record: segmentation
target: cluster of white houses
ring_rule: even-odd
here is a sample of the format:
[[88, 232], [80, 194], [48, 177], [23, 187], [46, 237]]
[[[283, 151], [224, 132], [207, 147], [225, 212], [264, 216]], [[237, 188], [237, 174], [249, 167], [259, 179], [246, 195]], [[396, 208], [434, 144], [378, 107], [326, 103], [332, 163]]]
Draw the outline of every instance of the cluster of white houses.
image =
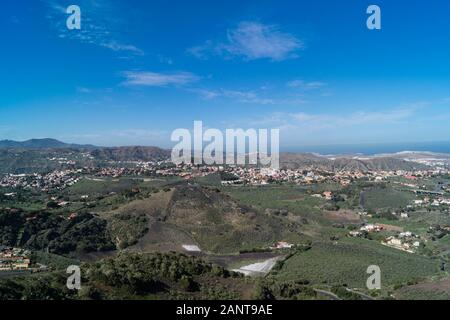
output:
[[18, 248], [4, 247], [0, 247], [0, 271], [5, 271], [28, 270], [30, 267], [31, 261], [29, 257], [30, 253], [29, 251]]

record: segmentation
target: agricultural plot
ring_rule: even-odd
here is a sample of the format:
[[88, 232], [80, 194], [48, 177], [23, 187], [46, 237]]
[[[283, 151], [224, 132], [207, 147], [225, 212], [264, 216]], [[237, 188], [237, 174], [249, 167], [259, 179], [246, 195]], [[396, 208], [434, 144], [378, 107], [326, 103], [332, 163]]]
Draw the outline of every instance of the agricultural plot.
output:
[[281, 185], [283, 186], [237, 187], [225, 188], [224, 191], [231, 195], [232, 198], [245, 205], [249, 205], [254, 206], [263, 210], [268, 208], [273, 209], [286, 210], [293, 214], [307, 218], [320, 219], [322, 210], [319, 208], [326, 202], [324, 199], [312, 197], [310, 191], [305, 187], [290, 185]]
[[412, 202], [415, 198], [415, 196], [412, 192], [408, 191], [398, 190], [392, 187], [386, 187], [384, 188], [372, 188], [368, 190], [363, 192], [361, 201], [363, 205], [366, 209], [372, 210], [385, 209], [387, 208], [395, 210], [406, 206]]
[[307, 280], [316, 285], [324, 284], [329, 285], [347, 285], [352, 288], [365, 288], [368, 276], [366, 272], [369, 265], [377, 265], [381, 268], [382, 278], [382, 285], [386, 288], [398, 284], [406, 283], [412, 279], [422, 279], [438, 273], [438, 262], [421, 256], [406, 253], [383, 246], [377, 242], [360, 239], [344, 239], [336, 243], [326, 242], [314, 243], [310, 250], [296, 254], [286, 261], [279, 272], [275, 274], [276, 279], [281, 281], [292, 280]]
[[105, 195], [112, 192], [121, 192], [138, 186], [138, 181], [130, 179], [93, 178], [84, 178], [69, 188], [68, 191], [69, 194], [80, 195]]

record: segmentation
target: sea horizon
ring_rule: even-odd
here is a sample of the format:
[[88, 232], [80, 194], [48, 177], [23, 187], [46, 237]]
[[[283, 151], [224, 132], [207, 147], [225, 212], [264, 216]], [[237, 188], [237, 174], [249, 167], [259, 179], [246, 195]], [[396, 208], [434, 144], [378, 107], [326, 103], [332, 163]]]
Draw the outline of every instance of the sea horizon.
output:
[[281, 152], [306, 153], [316, 153], [322, 155], [332, 155], [355, 154], [370, 156], [381, 154], [389, 154], [408, 151], [413, 152], [426, 152], [450, 154], [450, 141], [445, 141], [443, 142], [424, 142], [390, 143], [351, 144], [339, 145], [324, 145], [308, 146], [286, 147], [281, 147]]

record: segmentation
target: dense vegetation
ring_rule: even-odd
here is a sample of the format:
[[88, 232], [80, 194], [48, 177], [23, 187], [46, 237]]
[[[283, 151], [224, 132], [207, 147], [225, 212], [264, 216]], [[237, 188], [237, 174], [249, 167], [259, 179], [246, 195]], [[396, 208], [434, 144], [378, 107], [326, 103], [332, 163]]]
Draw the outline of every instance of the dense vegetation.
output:
[[133, 245], [137, 243], [139, 239], [143, 237], [149, 230], [148, 226], [149, 222], [148, 217], [143, 213], [132, 214], [130, 213], [120, 213], [112, 215], [109, 220], [109, 224], [108, 226], [110, 233], [118, 248], [123, 249]]
[[91, 264], [85, 264], [81, 265], [82, 275], [82, 291], [68, 291], [65, 285], [67, 277], [63, 272], [54, 272], [50, 274], [37, 275], [13, 280], [0, 280], [0, 299], [150, 299], [160, 297], [164, 297], [168, 299], [187, 298], [191, 299], [196, 298], [239, 298], [241, 289], [245, 283], [239, 275], [230, 272], [216, 265], [209, 264], [198, 258], [173, 253], [167, 254], [144, 254], [122, 253], [116, 257]]
[[111, 250], [115, 248], [110, 239], [107, 229], [106, 221], [98, 218], [88, 213], [80, 213], [71, 219], [66, 216], [53, 214], [46, 211], [42, 211], [34, 213], [26, 213], [20, 210], [0, 210], [0, 245], [21, 247], [36, 250], [44, 250], [51, 253], [62, 254], [67, 254], [75, 251], [80, 252], [87, 252]]

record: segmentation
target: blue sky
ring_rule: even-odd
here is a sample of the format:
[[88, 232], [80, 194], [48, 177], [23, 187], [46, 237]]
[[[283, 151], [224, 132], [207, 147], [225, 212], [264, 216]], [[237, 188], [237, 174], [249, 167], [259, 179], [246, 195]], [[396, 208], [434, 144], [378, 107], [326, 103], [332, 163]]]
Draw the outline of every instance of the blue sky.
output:
[[[171, 146], [170, 133], [177, 128], [192, 128], [194, 120], [202, 120], [208, 128], [280, 128], [282, 148], [310, 145], [318, 145], [440, 141], [450, 140], [450, 1], [434, 0], [432, 6], [425, 0], [395, 1], [299, 1], [261, 1], [77, 0], [9, 0], [3, 2], [0, 12], [0, 139], [55, 138], [70, 142], [104, 145], [148, 145]], [[65, 8], [73, 4], [81, 6], [82, 30], [67, 30]], [[382, 30], [368, 30], [366, 8], [372, 4], [380, 5], [382, 15]]]

